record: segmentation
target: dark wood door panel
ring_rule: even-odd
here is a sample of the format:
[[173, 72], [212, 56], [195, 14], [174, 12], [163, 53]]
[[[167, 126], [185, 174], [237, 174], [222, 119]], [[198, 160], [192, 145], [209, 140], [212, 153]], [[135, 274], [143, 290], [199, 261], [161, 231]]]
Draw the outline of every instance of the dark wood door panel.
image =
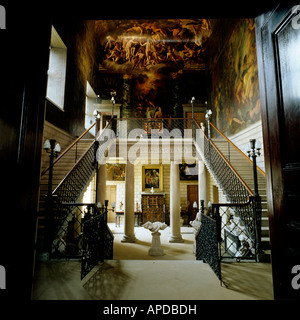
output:
[[300, 145], [299, 141], [300, 131], [300, 30], [296, 28], [293, 22], [297, 13], [293, 10], [294, 4], [291, 0], [290, 4], [281, 4], [271, 12], [256, 18], [256, 27], [259, 77], [263, 130], [267, 186], [267, 190], [273, 275], [274, 289], [274, 297], [282, 299], [300, 297], [300, 290], [295, 290], [291, 284], [293, 277], [292, 268], [300, 263], [300, 214], [299, 208], [300, 192], [299, 184], [300, 178]]

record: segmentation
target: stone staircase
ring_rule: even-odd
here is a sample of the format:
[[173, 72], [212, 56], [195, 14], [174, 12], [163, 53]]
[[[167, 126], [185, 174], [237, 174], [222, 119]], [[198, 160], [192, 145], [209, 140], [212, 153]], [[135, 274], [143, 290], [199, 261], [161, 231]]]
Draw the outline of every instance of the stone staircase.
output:
[[[230, 163], [250, 189], [254, 192], [253, 166], [241, 153], [232, 146], [229, 146], [229, 142], [221, 138], [212, 139], [212, 141]], [[266, 183], [266, 179], [264, 175], [257, 169], [258, 188], [259, 194], [261, 198], [262, 202], [262, 214], [261, 227], [262, 245], [262, 249], [265, 253], [260, 256], [260, 261], [270, 261], [270, 247], [269, 228], [268, 213], [267, 206]]]
[[[68, 173], [83, 154], [87, 151], [91, 144], [95, 140], [91, 139], [81, 139], [77, 144], [77, 148], [75, 147], [71, 148], [54, 166], [53, 173], [53, 178], [52, 191], [56, 190], [55, 189]], [[49, 170], [41, 177], [40, 184], [40, 192], [39, 211], [37, 225], [37, 240], [38, 248], [42, 247], [44, 242], [45, 222], [46, 197], [48, 190]]]

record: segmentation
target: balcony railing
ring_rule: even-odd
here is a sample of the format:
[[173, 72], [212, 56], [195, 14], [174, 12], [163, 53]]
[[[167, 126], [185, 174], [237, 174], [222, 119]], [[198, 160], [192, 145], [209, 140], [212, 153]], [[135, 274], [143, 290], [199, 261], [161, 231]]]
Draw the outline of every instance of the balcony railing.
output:
[[116, 138], [121, 139], [135, 139], [138, 135], [138, 137], [146, 139], [153, 138], [159, 139], [160, 138], [191, 138], [192, 130], [192, 125], [193, 119], [183, 118], [165, 118], [161, 119], [137, 118], [128, 118], [124, 119], [122, 118], [120, 119], [115, 119]]

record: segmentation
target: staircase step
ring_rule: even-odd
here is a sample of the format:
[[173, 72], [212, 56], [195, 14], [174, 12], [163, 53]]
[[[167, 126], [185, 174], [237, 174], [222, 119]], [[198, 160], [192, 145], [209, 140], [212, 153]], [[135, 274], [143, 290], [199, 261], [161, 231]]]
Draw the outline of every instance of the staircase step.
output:
[[[77, 154], [76, 158], [77, 162], [81, 156], [86, 152], [91, 145], [95, 139], [82, 139], [77, 145], [77, 152], [74, 147], [57, 162], [54, 165], [53, 171], [52, 192], [65, 177], [75, 164], [75, 155]], [[38, 229], [37, 236], [38, 245], [43, 246], [45, 225], [46, 223], [45, 213], [46, 205], [46, 200], [45, 196], [48, 192], [49, 170], [41, 177], [40, 182], [40, 189], [39, 210], [39, 214], [37, 224]]]
[[[252, 164], [237, 150], [232, 146], [223, 138], [213, 138], [212, 141], [233, 167], [241, 177], [250, 189], [254, 191], [253, 168]], [[266, 179], [258, 170], [257, 182], [258, 180], [258, 191], [262, 201], [261, 205], [262, 209], [261, 227], [262, 243], [263, 249], [267, 250], [270, 248], [269, 235], [269, 224], [267, 204]], [[269, 261], [270, 257], [270, 253], [263, 253], [260, 258], [263, 261]]]

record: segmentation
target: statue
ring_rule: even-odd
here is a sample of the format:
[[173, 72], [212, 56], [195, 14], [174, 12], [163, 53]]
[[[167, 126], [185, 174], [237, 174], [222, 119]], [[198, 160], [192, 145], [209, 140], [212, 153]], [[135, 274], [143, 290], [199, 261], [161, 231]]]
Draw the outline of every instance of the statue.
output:
[[161, 246], [160, 239], [160, 235], [162, 234], [158, 231], [160, 230], [163, 230], [168, 226], [164, 223], [160, 222], [156, 222], [152, 223], [149, 221], [142, 226], [146, 229], [147, 229], [152, 232], [152, 243], [150, 248], [148, 252], [149, 255], [154, 256], [160, 256], [164, 255], [164, 252]]
[[196, 253], [196, 236], [200, 228], [201, 224], [201, 214], [199, 211], [196, 216], [195, 220], [191, 221], [190, 220], [190, 225], [194, 228], [194, 232], [195, 238], [193, 248], [193, 253]]

